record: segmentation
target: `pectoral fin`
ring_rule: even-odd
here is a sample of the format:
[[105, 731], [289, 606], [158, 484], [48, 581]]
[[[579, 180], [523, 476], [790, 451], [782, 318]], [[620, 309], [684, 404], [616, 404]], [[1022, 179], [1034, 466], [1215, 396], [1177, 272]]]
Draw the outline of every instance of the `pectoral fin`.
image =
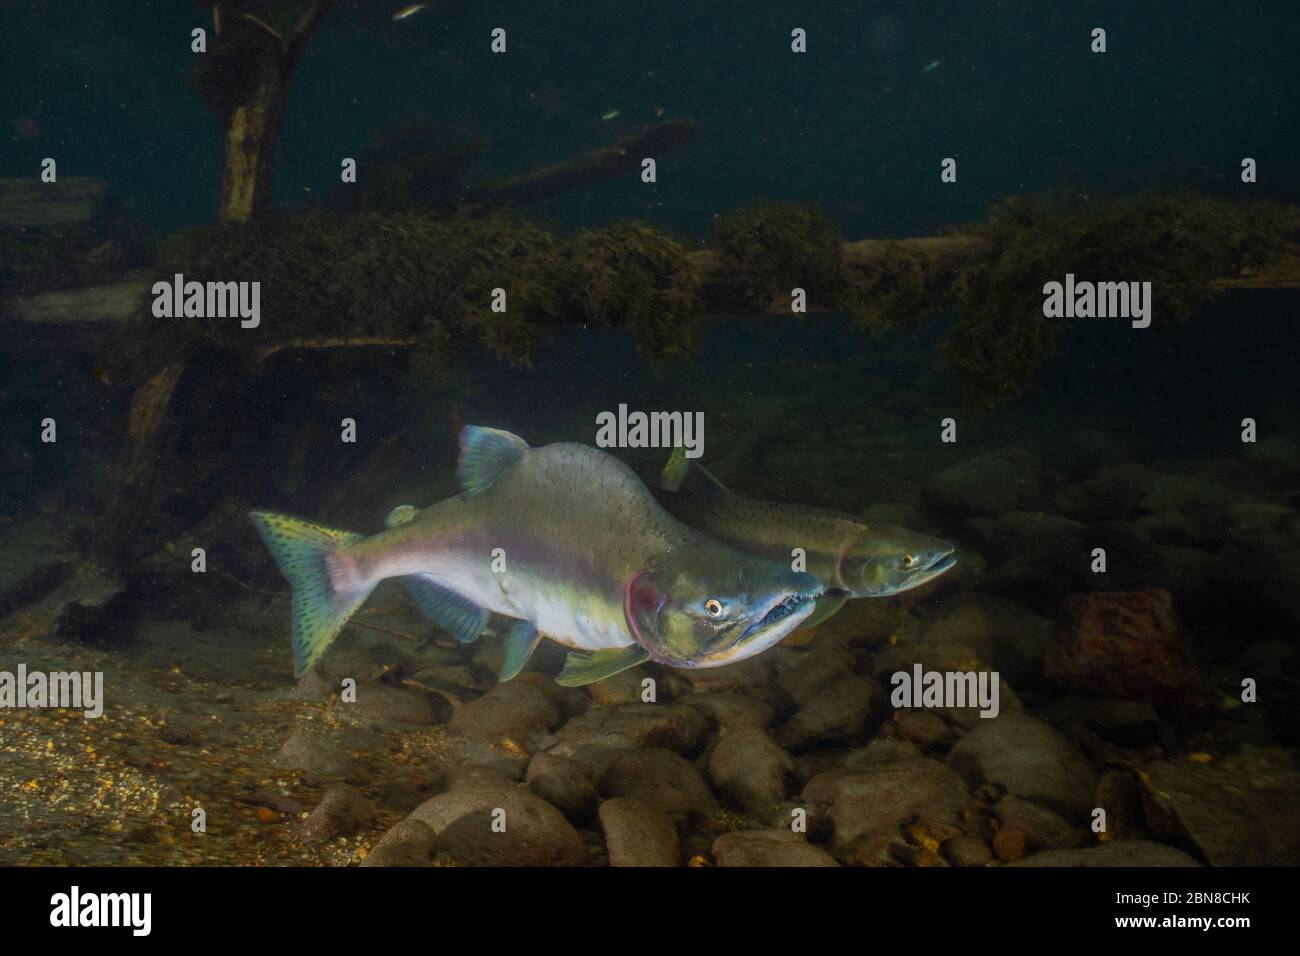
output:
[[627, 647], [605, 649], [584, 653], [574, 652], [567, 654], [565, 666], [555, 682], [563, 686], [577, 686], [597, 682], [641, 663], [650, 658], [648, 653], [639, 644]]
[[522, 670], [540, 642], [541, 636], [530, 621], [520, 620], [513, 625], [507, 634], [504, 641], [505, 657], [499, 673], [499, 680], [503, 682], [511, 679]]
[[431, 620], [448, 631], [460, 643], [470, 643], [478, 638], [489, 618], [489, 612], [458, 593], [445, 587], [427, 575], [411, 575], [400, 578], [408, 592], [421, 611]]
[[813, 628], [833, 616], [843, 607], [849, 596], [848, 592], [836, 589], [828, 591], [817, 598], [813, 612], [801, 623], [799, 630]]

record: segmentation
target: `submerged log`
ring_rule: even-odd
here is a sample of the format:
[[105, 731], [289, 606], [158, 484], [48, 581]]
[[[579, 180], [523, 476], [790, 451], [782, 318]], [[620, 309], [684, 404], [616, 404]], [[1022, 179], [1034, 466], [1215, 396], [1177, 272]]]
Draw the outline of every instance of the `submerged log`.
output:
[[640, 130], [619, 141], [574, 158], [494, 183], [469, 197], [474, 201], [505, 202], [516, 206], [545, 199], [619, 177], [638, 170], [644, 158], [657, 157], [693, 139], [699, 132], [700, 126], [690, 119], [672, 119]]
[[150, 285], [148, 274], [142, 271], [129, 274], [118, 282], [53, 291], [35, 295], [15, 297], [9, 304], [9, 311], [14, 319], [24, 322], [42, 324], [114, 325], [128, 321], [135, 312]]
[[[49, 324], [96, 324], [113, 325], [127, 321], [150, 284], [134, 272], [120, 282], [106, 285], [56, 291], [14, 298], [7, 306], [10, 318], [22, 322]], [[941, 273], [955, 274], [988, 251], [988, 242], [977, 236], [955, 234], [942, 236], [898, 239], [893, 241], [869, 239], [846, 243], [842, 254], [849, 268], [868, 269], [884, 260], [892, 247], [899, 253], [929, 258]], [[740, 284], [739, 277], [732, 273], [719, 253], [702, 249], [691, 257], [702, 278], [707, 317], [725, 317], [739, 313], [734, 291]], [[1223, 289], [1300, 289], [1300, 246], [1291, 245], [1286, 253], [1263, 270], [1219, 279], [1213, 285]], [[261, 359], [287, 348], [404, 347], [414, 343], [410, 338], [359, 336], [323, 338], [297, 337], [278, 343], [258, 345], [257, 352]], [[788, 298], [776, 298], [758, 311], [788, 313]], [[812, 311], [826, 311], [813, 304]]]
[[54, 183], [45, 183], [35, 179], [7, 179], [0, 181], [0, 225], [24, 228], [39, 228], [87, 223], [98, 217], [104, 210], [108, 193], [108, 184], [100, 179], [81, 177], [65, 177]]
[[[332, 5], [334, 0], [313, 0], [291, 34], [284, 36], [251, 13], [231, 18], [223, 17], [223, 3], [213, 3], [214, 30], [220, 43], [231, 40], [232, 31], [258, 31], [263, 34], [261, 46], [247, 48], [253, 51], [232, 62], [231, 71], [244, 74], [226, 81], [229, 89], [237, 92], [237, 101], [225, 104], [219, 115], [223, 152], [217, 218], [227, 222], [244, 222], [261, 217], [268, 209], [275, 154], [292, 73], [314, 29]], [[233, 43], [247, 42], [236, 37]]]
[[186, 367], [184, 360], [164, 366], [135, 391], [131, 402], [125, 446], [119, 463], [116, 483], [117, 493], [102, 536], [97, 545], [98, 557], [109, 562], [116, 562], [130, 555], [132, 539], [151, 510], [151, 493], [159, 459], [165, 453], [164, 426], [173, 395]]

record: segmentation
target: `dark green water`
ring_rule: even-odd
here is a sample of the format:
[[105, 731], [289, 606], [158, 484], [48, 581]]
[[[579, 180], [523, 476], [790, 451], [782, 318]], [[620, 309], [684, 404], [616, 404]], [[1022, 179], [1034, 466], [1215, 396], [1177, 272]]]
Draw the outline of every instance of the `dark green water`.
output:
[[[0, 198], [55, 157], [60, 177], [105, 181], [123, 254], [118, 266], [50, 259], [11, 266], [44, 228], [0, 219], [8, 263], [0, 315], [0, 669], [102, 671], [104, 717], [50, 709], [0, 710], [0, 863], [353, 865], [364, 859], [425, 864], [999, 865], [1004, 863], [1294, 865], [1300, 860], [1295, 721], [1300, 693], [1300, 398], [1294, 381], [1296, 286], [1227, 291], [1185, 321], [1135, 329], [1124, 319], [1075, 320], [1021, 393], [989, 411], [967, 406], [934, 357], [955, 313], [872, 337], [841, 312], [738, 314], [704, 319], [689, 357], [651, 367], [626, 333], [573, 324], [551, 329], [527, 367], [514, 367], [469, 341], [435, 372], [401, 349], [291, 349], [266, 357], [213, 348], [192, 355], [165, 415], [144, 490], [121, 484], [135, 379], [113, 365], [111, 323], [68, 322], [75, 304], [55, 299], [42, 323], [18, 299], [147, 271], [167, 234], [214, 220], [221, 172], [220, 129], [191, 87], [190, 30], [212, 24], [203, 4], [0, 3]], [[394, 22], [399, 3], [339, 3], [326, 15], [292, 74], [266, 217], [283, 220], [340, 205], [339, 165], [387, 130], [416, 121], [482, 139], [473, 184], [522, 173], [604, 146], [666, 117], [695, 120], [699, 135], [662, 157], [654, 185], [625, 174], [515, 211], [561, 235], [635, 217], [706, 249], [718, 218], [759, 201], [814, 203], [845, 239], [921, 237], [976, 221], [1009, 196], [1114, 196], [1186, 189], [1228, 201], [1300, 202], [1293, 3], [1030, 3], [479, 3], [445, 0]], [[620, 406], [704, 413], [706, 464], [740, 494], [822, 507], [943, 537], [957, 546], [958, 568], [915, 592], [854, 602], [815, 633], [726, 669], [685, 671], [652, 664], [585, 689], [555, 686], [564, 652], [546, 641], [521, 677], [498, 683], [501, 631], [459, 646], [386, 583], [308, 677], [292, 680], [289, 591], [244, 517], [250, 506], [290, 512], [370, 535], [397, 504], [429, 505], [455, 493], [456, 429], [470, 423], [509, 429], [533, 444], [595, 441], [597, 414]], [[910, 709], [888, 701], [892, 676], [913, 667], [1001, 675], [1002, 709], [991, 721], [958, 706]], [[502, 805], [532, 827], [518, 843], [493, 837], [486, 813]], [[651, 486], [667, 449], [614, 449]], [[126, 497], [143, 501], [123, 547], [103, 547]], [[507, 28], [508, 53], [489, 52], [493, 28]], [[957, 158], [958, 182], [940, 182], [942, 158]], [[194, 808], [208, 812], [209, 834], [193, 838]], [[807, 30], [807, 53], [790, 52], [791, 29]], [[1093, 28], [1106, 29], [1107, 53], [1088, 51]], [[358, 442], [339, 442], [342, 419], [358, 422]], [[1241, 182], [1242, 158], [1257, 161], [1258, 182]], [[192, 547], [205, 549], [208, 571], [191, 572]]]

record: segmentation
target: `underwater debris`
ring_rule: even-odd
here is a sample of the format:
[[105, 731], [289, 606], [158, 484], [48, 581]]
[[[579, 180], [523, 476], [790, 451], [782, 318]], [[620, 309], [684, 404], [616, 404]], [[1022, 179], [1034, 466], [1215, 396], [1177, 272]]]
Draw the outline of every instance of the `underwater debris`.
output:
[[125, 270], [146, 262], [148, 243], [144, 230], [127, 220], [123, 205], [102, 180], [84, 177], [68, 177], [52, 184], [20, 179], [0, 179], [0, 296], [40, 292], [103, 283], [119, 278]]

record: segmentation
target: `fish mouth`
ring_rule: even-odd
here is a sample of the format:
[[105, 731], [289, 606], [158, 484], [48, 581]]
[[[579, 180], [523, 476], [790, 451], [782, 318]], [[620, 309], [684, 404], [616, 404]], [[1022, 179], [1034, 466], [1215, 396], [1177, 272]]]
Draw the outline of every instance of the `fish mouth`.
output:
[[731, 647], [778, 626], [793, 615], [799, 615], [798, 621], [810, 614], [820, 593], [795, 592], [774, 600], [762, 616], [753, 621], [732, 643]]
[[773, 599], [761, 615], [727, 642], [707, 649], [697, 656], [675, 665], [696, 668], [718, 667], [741, 660], [760, 652], [790, 632], [803, 620], [811, 615], [822, 591], [810, 592], [792, 592]]
[[908, 582], [908, 589], [926, 583], [944, 573], [956, 565], [957, 558], [953, 550], [936, 556], [931, 563], [918, 571], [913, 579]]

